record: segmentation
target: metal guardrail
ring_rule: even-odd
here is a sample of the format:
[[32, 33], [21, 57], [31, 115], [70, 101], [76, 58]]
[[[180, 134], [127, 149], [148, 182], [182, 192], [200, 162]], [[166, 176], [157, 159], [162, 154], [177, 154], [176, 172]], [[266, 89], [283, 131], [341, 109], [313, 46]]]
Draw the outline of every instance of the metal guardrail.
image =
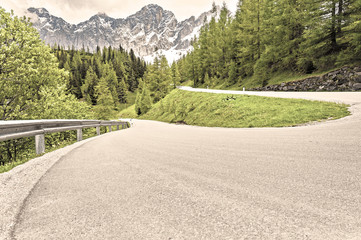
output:
[[36, 153], [41, 154], [45, 152], [45, 134], [68, 131], [73, 130], [77, 130], [77, 141], [83, 140], [82, 129], [87, 128], [96, 128], [97, 135], [100, 135], [100, 127], [104, 126], [109, 128], [109, 132], [112, 132], [111, 126], [117, 126], [117, 130], [120, 130], [120, 126], [122, 126], [122, 129], [128, 128], [128, 123], [119, 121], [109, 121], [87, 120], [22, 120], [20, 121], [0, 121], [0, 142], [8, 140], [21, 138], [26, 137], [31, 137], [35, 136]]

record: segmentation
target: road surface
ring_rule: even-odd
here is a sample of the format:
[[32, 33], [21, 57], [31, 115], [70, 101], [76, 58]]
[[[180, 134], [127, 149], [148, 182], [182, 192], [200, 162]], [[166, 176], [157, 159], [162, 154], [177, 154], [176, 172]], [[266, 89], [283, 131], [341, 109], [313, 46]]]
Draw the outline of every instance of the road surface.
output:
[[352, 117], [312, 125], [290, 128], [236, 129], [212, 128], [176, 125], [150, 121], [135, 121], [133, 128], [101, 136], [80, 146], [66, 155], [51, 168], [36, 185], [24, 202], [11, 233], [11, 239], [226, 239], [361, 239], [361, 93], [267, 93], [275, 96], [327, 100], [351, 104]]

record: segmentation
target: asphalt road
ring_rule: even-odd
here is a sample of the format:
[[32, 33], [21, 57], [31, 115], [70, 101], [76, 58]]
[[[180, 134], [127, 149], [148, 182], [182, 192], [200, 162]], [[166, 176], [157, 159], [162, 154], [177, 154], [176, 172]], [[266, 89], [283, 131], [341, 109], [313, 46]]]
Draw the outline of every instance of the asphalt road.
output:
[[[135, 121], [134, 128], [104, 135], [86, 143], [66, 155], [51, 168], [37, 184], [24, 203], [12, 233], [12, 239], [211, 239], [361, 239], [361, 93], [295, 93], [291, 96], [351, 103], [352, 116], [339, 120], [292, 128], [237, 129], [209, 128], [168, 124], [150, 121]], [[282, 97], [290, 93], [267, 93]]]

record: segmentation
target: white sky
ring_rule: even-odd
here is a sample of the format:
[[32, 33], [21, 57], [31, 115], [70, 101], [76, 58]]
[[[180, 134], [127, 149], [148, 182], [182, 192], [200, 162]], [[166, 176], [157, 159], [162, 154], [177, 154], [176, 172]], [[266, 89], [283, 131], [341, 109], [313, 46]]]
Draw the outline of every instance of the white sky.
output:
[[[213, 0], [0, 0], [0, 6], [6, 9], [7, 11], [14, 10], [15, 14], [21, 16], [25, 13], [27, 8], [32, 7], [44, 7], [53, 15], [62, 18], [70, 23], [76, 24], [80, 22], [88, 20], [92, 16], [100, 12], [104, 12], [111, 17], [116, 18], [125, 18], [137, 12], [144, 6], [151, 3], [160, 5], [163, 9], [172, 11], [175, 15], [178, 21], [181, 21], [192, 16], [198, 17], [200, 14], [211, 9]], [[238, 0], [215, 0], [216, 4], [221, 6], [224, 1], [227, 5], [229, 10], [234, 13], [236, 10]]]

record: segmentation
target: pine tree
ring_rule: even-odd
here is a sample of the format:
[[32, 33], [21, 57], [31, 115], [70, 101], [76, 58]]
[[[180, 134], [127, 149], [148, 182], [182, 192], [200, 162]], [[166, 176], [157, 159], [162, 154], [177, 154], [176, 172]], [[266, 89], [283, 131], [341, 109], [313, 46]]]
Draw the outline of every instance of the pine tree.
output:
[[172, 80], [171, 71], [168, 64], [167, 60], [163, 55], [160, 62], [156, 57], [153, 64], [149, 66], [147, 71], [145, 74], [145, 79], [144, 79], [146, 84], [149, 84], [149, 88], [151, 96], [153, 99], [154, 103], [157, 102], [163, 98], [169, 93], [171, 86]]
[[84, 84], [81, 88], [83, 96], [88, 103], [94, 105], [96, 105], [97, 104], [97, 100], [96, 95], [95, 88], [99, 81], [97, 76], [93, 70], [92, 67], [90, 67], [87, 72]]
[[70, 91], [73, 94], [78, 98], [81, 98], [82, 94], [81, 88], [82, 84], [82, 77], [80, 69], [81, 71], [82, 60], [79, 51], [75, 51], [73, 54], [73, 56], [72, 60], [70, 64], [71, 70], [70, 70], [72, 74], [72, 79]]
[[151, 109], [152, 105], [152, 99], [150, 95], [150, 91], [149, 91], [148, 87], [145, 82], [140, 79], [139, 81], [140, 83], [138, 90], [138, 91], [135, 104], [135, 110], [138, 116], [146, 113]]
[[230, 64], [229, 65], [229, 74], [227, 84], [229, 86], [236, 84], [237, 80], [237, 70], [235, 61], [232, 60]]
[[340, 55], [337, 60], [340, 65], [346, 64], [350, 62], [361, 62], [361, 0], [355, 0], [348, 3], [348, 8], [345, 15], [342, 20], [346, 23], [342, 26], [342, 30], [344, 33], [341, 44], [346, 45], [345, 49]]
[[237, 43], [236, 47], [239, 70], [241, 76], [252, 76], [254, 71], [254, 66], [256, 62], [261, 56], [264, 49], [264, 43], [262, 42], [263, 26], [262, 18], [263, 14], [263, 0], [246, 0], [240, 1], [238, 5], [237, 16], [234, 28], [236, 32], [237, 36]]
[[207, 88], [212, 87], [212, 86], [208, 73], [206, 73], [204, 79], [204, 83]]
[[350, 26], [345, 29], [349, 30], [351, 34], [350, 49], [353, 49], [353, 56], [352, 60], [361, 61], [361, 0], [356, 0], [351, 7], [351, 11], [350, 9], [351, 14], [350, 16], [352, 20], [352, 22]]
[[151, 98], [149, 90], [146, 85], [145, 86], [142, 91], [141, 104], [141, 106], [140, 110], [141, 114], [145, 114], [146, 113], [151, 109], [152, 105], [152, 98]]
[[124, 80], [122, 79], [120, 79], [118, 84], [117, 87], [118, 101], [121, 103], [127, 103], [127, 93], [128, 95], [127, 87]]
[[113, 111], [113, 106], [114, 104], [111, 92], [108, 87], [108, 83], [106, 79], [105, 78], [101, 78], [98, 84], [95, 88], [95, 93], [97, 100], [97, 106], [95, 106], [95, 111], [97, 118], [98, 119], [105, 120], [109, 120], [113, 115], [114, 109]]
[[180, 84], [181, 80], [180, 74], [178, 69], [178, 65], [174, 62], [173, 61], [171, 68], [172, 73], [172, 77], [173, 87], [175, 88]]
[[346, 1], [340, 0], [333, 0], [325, 1], [327, 0], [317, 1], [307, 0], [308, 6], [312, 6], [306, 10], [308, 14], [305, 23], [305, 37], [306, 41], [301, 44], [303, 55], [299, 61], [299, 65], [305, 64], [306, 59], [311, 60], [316, 67], [316, 68], [321, 70], [330, 68], [334, 66], [339, 52], [341, 51], [342, 47], [340, 40], [343, 35], [343, 23], [348, 24], [345, 18], [344, 13], [347, 12], [347, 6]]
[[137, 90], [137, 93], [135, 103], [135, 111], [137, 115], [141, 115], [141, 102], [142, 94], [144, 86], [144, 82], [141, 78], [139, 81], [139, 86]]
[[118, 82], [117, 78], [116, 73], [113, 68], [112, 63], [107, 63], [102, 66], [102, 74], [101, 74], [106, 81], [108, 85], [107, 85], [112, 96], [114, 104], [115, 105], [119, 102], [117, 90]]

